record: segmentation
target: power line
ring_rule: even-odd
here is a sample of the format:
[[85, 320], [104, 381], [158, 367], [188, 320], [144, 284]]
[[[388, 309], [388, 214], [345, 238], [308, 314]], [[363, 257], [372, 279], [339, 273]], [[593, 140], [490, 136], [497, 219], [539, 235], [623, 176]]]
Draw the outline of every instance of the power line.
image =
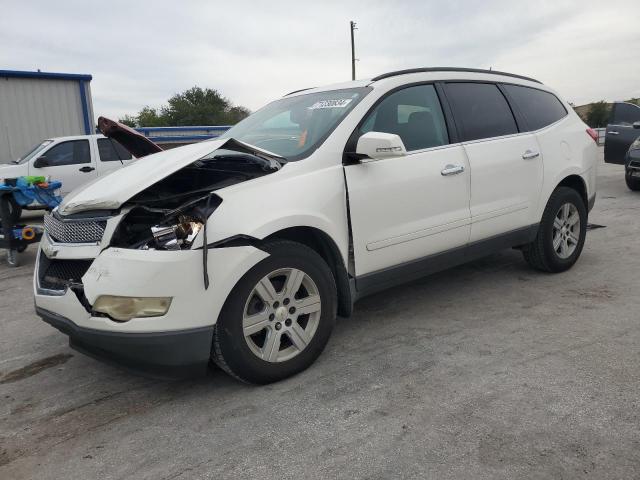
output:
[[352, 80], [356, 80], [356, 75], [355, 64], [356, 60], [355, 55], [354, 32], [357, 29], [356, 24], [354, 21], [350, 21], [350, 26], [351, 48], [351, 58], [352, 76]]

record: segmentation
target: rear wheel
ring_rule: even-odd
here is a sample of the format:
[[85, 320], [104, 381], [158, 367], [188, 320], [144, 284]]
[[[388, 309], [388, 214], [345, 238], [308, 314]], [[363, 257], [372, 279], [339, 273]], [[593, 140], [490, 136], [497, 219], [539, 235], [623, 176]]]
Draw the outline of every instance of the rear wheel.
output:
[[221, 312], [215, 331], [212, 349], [212, 360], [230, 375], [249, 383], [264, 384], [280, 380], [300, 372], [312, 364], [324, 349], [335, 323], [337, 303], [336, 287], [332, 273], [322, 258], [313, 250], [303, 245], [289, 241], [275, 241], [263, 247], [270, 255], [250, 270], [238, 283], [229, 296]]
[[636, 177], [632, 176], [631, 171], [632, 170], [626, 169], [625, 172], [625, 180], [628, 188], [633, 191], [640, 191], [640, 177]]
[[552, 194], [545, 209], [535, 240], [523, 249], [524, 258], [532, 267], [542, 271], [551, 272], [562, 272], [572, 267], [580, 255], [585, 242], [588, 213], [582, 196], [575, 190], [567, 187], [559, 187]]

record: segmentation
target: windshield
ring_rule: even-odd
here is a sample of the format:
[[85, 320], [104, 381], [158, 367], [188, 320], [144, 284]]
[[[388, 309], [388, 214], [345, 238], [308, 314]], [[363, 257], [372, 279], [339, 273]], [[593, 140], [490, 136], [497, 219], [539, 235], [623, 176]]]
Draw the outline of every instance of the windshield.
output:
[[23, 155], [19, 158], [11, 162], [15, 164], [20, 164], [28, 162], [28, 161], [53, 142], [52, 140], [46, 140], [41, 143], [30, 149]]
[[321, 92], [282, 98], [267, 105], [233, 127], [218, 138], [232, 138], [272, 152], [285, 158], [289, 161], [301, 160], [318, 148], [334, 129], [371, 89], [367, 87], [346, 89]]

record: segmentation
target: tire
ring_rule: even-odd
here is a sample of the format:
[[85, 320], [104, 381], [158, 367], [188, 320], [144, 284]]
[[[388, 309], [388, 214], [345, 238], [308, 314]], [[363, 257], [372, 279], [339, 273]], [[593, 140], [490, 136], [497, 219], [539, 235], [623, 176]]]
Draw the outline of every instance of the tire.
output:
[[337, 306], [337, 293], [335, 280], [327, 264], [315, 251], [299, 243], [283, 240], [270, 242], [261, 248], [270, 255], [245, 274], [231, 292], [222, 309], [214, 331], [211, 359], [214, 363], [234, 377], [248, 383], [265, 384], [281, 380], [303, 371], [313, 363], [325, 348], [335, 323]]
[[[567, 187], [558, 187], [552, 194], [545, 208], [536, 238], [533, 242], [523, 248], [524, 257], [531, 267], [541, 271], [555, 273], [566, 271], [574, 265], [581, 253], [585, 242], [588, 213], [582, 196], [574, 189]], [[573, 215], [578, 215], [578, 223], [565, 230], [558, 228], [561, 224], [566, 229], [570, 222], [576, 219]], [[562, 221], [565, 206], [569, 209], [568, 224]], [[560, 246], [554, 249], [554, 240], [559, 241], [555, 244]], [[558, 223], [554, 226], [557, 219]]]
[[625, 181], [628, 188], [633, 191], [640, 191], [640, 177], [635, 177], [631, 175], [631, 171], [629, 170], [625, 170]]

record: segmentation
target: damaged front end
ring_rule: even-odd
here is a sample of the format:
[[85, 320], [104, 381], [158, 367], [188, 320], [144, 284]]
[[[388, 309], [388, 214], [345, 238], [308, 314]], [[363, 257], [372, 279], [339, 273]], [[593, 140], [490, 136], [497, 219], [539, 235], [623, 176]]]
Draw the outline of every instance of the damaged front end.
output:
[[[207, 245], [207, 220], [223, 201], [214, 191], [274, 173], [282, 168], [287, 161], [271, 153], [232, 139], [223, 139], [204, 142], [147, 156], [95, 182], [66, 198], [58, 210], [52, 214], [50, 224], [56, 227], [56, 232], [51, 231], [43, 248], [44, 253], [55, 266], [58, 261], [48, 253], [64, 242], [55, 238], [55, 234], [63, 238], [65, 229], [70, 231], [80, 225], [79, 217], [85, 226], [93, 222], [92, 211], [110, 211], [110, 220], [101, 219], [100, 238], [92, 239], [95, 243], [93, 259], [109, 247], [131, 250], [180, 251], [193, 249], [197, 238], [201, 236], [198, 245]], [[101, 119], [100, 124], [106, 135], [117, 135], [120, 144], [135, 146], [137, 154], [143, 156], [155, 150], [147, 141], [134, 138], [127, 142], [123, 135], [140, 136], [135, 130], [118, 128], [118, 123]], [[58, 287], [77, 291], [79, 279], [77, 274], [70, 278], [58, 278]], [[207, 266], [208, 247], [202, 249], [202, 273], [205, 290], [209, 285]], [[56, 280], [49, 274], [57, 270], [48, 268], [49, 275], [40, 281], [49, 285]], [[64, 255], [79, 250], [68, 244]], [[86, 243], [79, 242], [78, 247], [87, 247]]]

